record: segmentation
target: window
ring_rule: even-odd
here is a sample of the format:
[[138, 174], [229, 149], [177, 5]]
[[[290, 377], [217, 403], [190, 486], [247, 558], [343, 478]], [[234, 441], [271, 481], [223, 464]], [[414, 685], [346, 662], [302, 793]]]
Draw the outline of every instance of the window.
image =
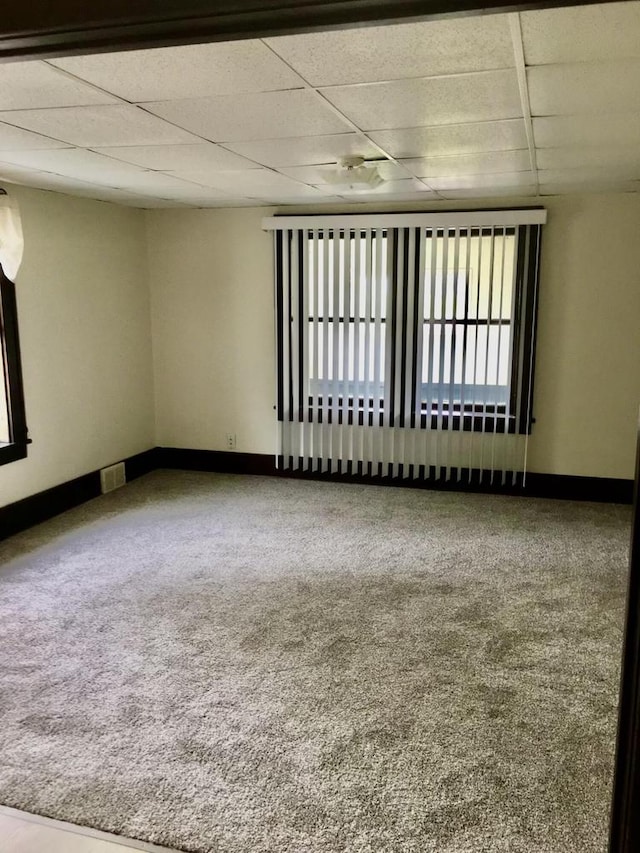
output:
[[[544, 210], [446, 214], [295, 218], [296, 228], [270, 219], [276, 232], [279, 381], [278, 409], [280, 421], [301, 424], [296, 447], [304, 457], [310, 444], [334, 455], [338, 445], [341, 460], [353, 458], [353, 432], [339, 435], [334, 427], [361, 427], [386, 430], [387, 449], [393, 456], [395, 444], [417, 441], [410, 431], [451, 432], [527, 436], [531, 430], [534, 345], [540, 234]], [[314, 436], [313, 424], [329, 426], [329, 430]], [[414, 464], [403, 447], [404, 463]]]
[[0, 465], [24, 458], [27, 454], [27, 439], [20, 359], [15, 290], [14, 284], [7, 279], [0, 266], [0, 376], [2, 380], [0, 384]]

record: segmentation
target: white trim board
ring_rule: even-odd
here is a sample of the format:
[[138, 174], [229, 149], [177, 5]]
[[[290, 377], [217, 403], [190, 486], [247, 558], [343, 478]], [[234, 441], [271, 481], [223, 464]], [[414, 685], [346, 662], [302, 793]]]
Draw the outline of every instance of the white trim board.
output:
[[462, 228], [478, 226], [508, 226], [538, 224], [547, 224], [547, 210], [538, 208], [523, 209], [488, 211], [478, 210], [462, 212], [451, 212], [447, 211], [426, 213], [353, 214], [294, 216], [276, 216], [262, 218], [262, 228], [267, 231], [305, 229], [335, 229], [354, 228], [373, 229], [377, 228], [432, 227]]

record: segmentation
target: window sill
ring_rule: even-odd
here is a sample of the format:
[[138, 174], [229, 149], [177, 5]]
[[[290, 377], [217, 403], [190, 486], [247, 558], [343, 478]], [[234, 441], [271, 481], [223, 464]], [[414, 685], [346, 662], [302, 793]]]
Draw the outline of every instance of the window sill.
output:
[[27, 454], [27, 444], [9, 443], [0, 443], [0, 466], [6, 464], [26, 458]]

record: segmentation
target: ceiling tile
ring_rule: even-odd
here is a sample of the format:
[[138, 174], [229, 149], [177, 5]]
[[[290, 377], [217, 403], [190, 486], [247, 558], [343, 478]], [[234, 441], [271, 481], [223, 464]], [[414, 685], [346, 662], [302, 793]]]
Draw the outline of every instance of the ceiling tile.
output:
[[640, 111], [640, 59], [608, 62], [539, 66], [528, 69], [527, 74], [531, 109], [533, 116], [543, 116], [567, 114]]
[[570, 146], [551, 148], [540, 148], [537, 153], [537, 162], [539, 169], [569, 169], [581, 167], [600, 167], [605, 168], [628, 167], [637, 169], [640, 165], [640, 146], [611, 146], [605, 145], [595, 146], [588, 147], [578, 146]]
[[308, 192], [311, 188], [295, 181], [288, 177], [262, 168], [257, 169], [221, 172], [212, 170], [205, 171], [199, 170], [181, 170], [174, 173], [178, 177], [222, 190], [229, 194], [256, 198], [274, 195], [290, 197], [301, 195], [316, 195], [315, 191]]
[[312, 85], [319, 86], [420, 77], [510, 67], [514, 64], [508, 19], [504, 16], [495, 15], [478, 18], [464, 18], [387, 26], [365, 27], [273, 38], [265, 40]]
[[302, 135], [319, 135], [344, 131], [347, 125], [326, 106], [311, 91], [287, 91], [181, 100], [169, 102], [156, 102], [145, 105], [151, 112], [214, 142], [244, 141]]
[[518, 150], [514, 151], [492, 152], [451, 157], [439, 157], [416, 159], [409, 159], [401, 161], [412, 173], [419, 177], [437, 177], [525, 171], [531, 169], [531, 164], [528, 150]]
[[564, 62], [579, 62], [618, 58], [640, 57], [640, 2], [619, 2], [525, 12], [521, 14], [521, 22], [526, 63], [530, 65], [537, 65]]
[[523, 119], [511, 119], [511, 120], [428, 127], [373, 131], [370, 135], [374, 142], [378, 143], [387, 153], [398, 159], [423, 157], [428, 155], [439, 156], [466, 154], [490, 151], [502, 151], [527, 148], [527, 140]]
[[432, 194], [429, 188], [419, 181], [411, 178], [387, 181], [376, 188], [363, 191], [359, 191], [341, 192], [341, 195], [358, 200], [362, 199], [363, 194], [369, 195], [375, 198], [403, 195], [409, 195], [424, 196]]
[[604, 184], [597, 181], [586, 181], [588, 182], [561, 183], [557, 184], [547, 183], [540, 185], [540, 195], [544, 196], [588, 193], [625, 192], [640, 192], [640, 181], [605, 182]]
[[439, 193], [444, 199], [453, 200], [459, 199], [506, 198], [532, 197], [537, 195], [535, 187], [506, 187], [455, 189], [440, 190]]
[[50, 138], [3, 123], [0, 123], [0, 151], [14, 150], [58, 149], [68, 147], [68, 143], [60, 142], [54, 139]]
[[28, 184], [28, 177], [32, 174], [33, 170], [24, 167], [20, 167], [13, 164], [9, 164], [2, 161], [2, 156], [0, 153], [0, 182], [6, 181], [19, 184], [24, 183]]
[[446, 189], [468, 189], [481, 188], [488, 194], [500, 188], [511, 187], [521, 188], [535, 184], [535, 179], [533, 173], [524, 171], [500, 174], [478, 175], [464, 175], [433, 178], [428, 179], [428, 184], [434, 189], [438, 191]]
[[[291, 167], [283, 167], [279, 170], [284, 174], [296, 180], [315, 185], [321, 185], [324, 179], [324, 175], [334, 173], [336, 169], [336, 162], [330, 165]], [[366, 165], [377, 169], [379, 173], [386, 181], [407, 179], [411, 177], [405, 168], [389, 161], [368, 161]]]
[[[20, 178], [20, 184], [33, 187], [52, 190], [85, 197], [95, 198], [99, 196], [103, 197], [111, 192], [110, 188], [74, 178], [35, 170], [31, 170]], [[0, 173], [4, 172], [4, 167], [0, 163]]]
[[162, 199], [145, 196], [138, 196], [127, 193], [123, 193], [117, 197], [113, 199], [114, 203], [128, 207], [132, 207], [140, 209], [179, 209], [193, 206], [188, 203], [174, 200]]
[[115, 182], [130, 174], [135, 174], [141, 171], [139, 167], [113, 160], [102, 155], [82, 149], [72, 148], [55, 150], [37, 150], [0, 153], [0, 158], [6, 162], [40, 171], [53, 173], [90, 182], [103, 183]]
[[297, 137], [247, 142], [238, 142], [228, 143], [227, 147], [241, 155], [267, 166], [275, 168], [301, 166], [337, 162], [342, 156], [357, 155], [370, 158], [381, 156], [379, 150], [364, 137], [354, 133], [343, 133], [331, 135], [306, 137]]
[[363, 130], [374, 130], [454, 124], [521, 117], [522, 113], [515, 71], [506, 70], [448, 77], [337, 87], [322, 90], [324, 95]]
[[568, 146], [623, 146], [640, 145], [640, 112], [611, 114], [602, 113], [596, 121], [589, 115], [547, 116], [533, 119], [534, 142], [537, 148]]
[[304, 83], [289, 67], [259, 40], [246, 40], [110, 53], [50, 60], [53, 64], [129, 101], [138, 102], [200, 97], [247, 92], [258, 92], [301, 87]]
[[271, 197], [264, 197], [260, 199], [260, 204], [281, 205], [321, 204], [326, 205], [343, 203], [343, 197], [335, 195], [331, 196], [319, 190], [313, 190], [313, 188], [309, 188], [310, 191], [303, 196], [298, 195], [294, 195], [290, 197], [279, 196], [275, 194]]
[[256, 207], [262, 205], [263, 202], [251, 199], [229, 196], [225, 198], [219, 198], [213, 197], [208, 199], [204, 198], [190, 197], [186, 194], [181, 204], [185, 204], [192, 208], [215, 209], [249, 207]]
[[168, 199], [182, 200], [186, 197], [192, 198], [203, 199], [229, 198], [229, 194], [221, 190], [199, 185], [195, 183], [176, 176], [158, 172], [141, 171], [128, 175], [118, 186], [123, 189], [136, 193], [147, 194]]
[[201, 142], [198, 138], [157, 118], [134, 106], [126, 105], [107, 105], [4, 112], [0, 113], [0, 120], [19, 127], [48, 135], [77, 146], [90, 148], [111, 145], [130, 145], [175, 144]]
[[111, 147], [97, 147], [95, 150], [109, 157], [149, 169], [168, 171], [183, 169], [214, 169], [225, 170], [251, 168], [255, 165], [246, 159], [212, 143], [204, 142], [197, 144]]
[[117, 99], [82, 82], [75, 80], [62, 72], [40, 61], [2, 63], [0, 67], [0, 110], [16, 110], [116, 103]]
[[640, 164], [636, 163], [635, 165], [620, 166], [614, 165], [603, 167], [586, 166], [577, 168], [553, 169], [540, 169], [537, 174], [541, 185], [545, 184], [568, 185], [572, 184], [587, 185], [595, 185], [603, 187], [619, 185], [628, 181], [640, 179]]
[[393, 191], [389, 190], [388, 184], [386, 192], [380, 192], [381, 188], [371, 191], [363, 193], [359, 192], [350, 194], [344, 193], [343, 198], [348, 201], [355, 203], [378, 202], [383, 202], [387, 204], [395, 202], [437, 200], [438, 196], [424, 187], [420, 190], [415, 189], [415, 184], [410, 180], [408, 181], [398, 181], [394, 183]]

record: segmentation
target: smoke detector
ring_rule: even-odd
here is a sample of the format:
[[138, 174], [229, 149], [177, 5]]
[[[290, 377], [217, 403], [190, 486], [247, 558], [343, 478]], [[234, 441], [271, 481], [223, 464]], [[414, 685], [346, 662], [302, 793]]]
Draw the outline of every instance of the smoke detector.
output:
[[337, 188], [341, 187], [353, 191], [366, 191], [374, 189], [382, 184], [384, 180], [375, 166], [367, 166], [363, 157], [359, 156], [349, 156], [341, 159], [333, 170], [322, 171], [322, 176], [325, 182]]

